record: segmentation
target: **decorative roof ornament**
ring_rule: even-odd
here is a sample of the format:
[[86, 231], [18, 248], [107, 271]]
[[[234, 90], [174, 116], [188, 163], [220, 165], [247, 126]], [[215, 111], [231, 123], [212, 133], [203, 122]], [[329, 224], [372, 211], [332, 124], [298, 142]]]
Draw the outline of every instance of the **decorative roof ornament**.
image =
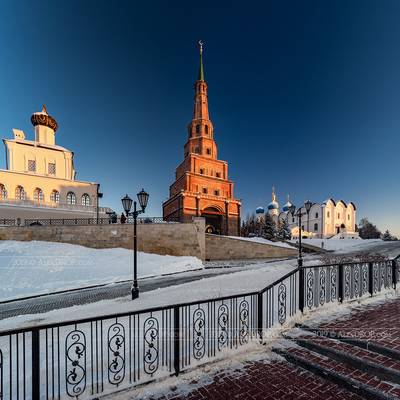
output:
[[203, 53], [203, 48], [204, 42], [201, 40], [198, 41], [199, 47], [200, 59], [200, 63], [198, 77], [197, 81], [204, 81], [204, 71], [202, 55]]
[[290, 203], [290, 197], [288, 193], [287, 198], [287, 202], [282, 208], [283, 211], [285, 212], [289, 211], [289, 210], [292, 205], [291, 201]]
[[49, 115], [48, 116], [47, 110], [45, 104], [43, 104], [42, 110], [43, 111], [32, 114], [31, 119], [31, 123], [35, 126], [39, 126], [37, 125], [49, 127], [51, 129], [55, 132], [58, 128], [58, 125], [55, 119]]
[[276, 187], [272, 186], [272, 200], [269, 204], [267, 208], [269, 209], [267, 210], [279, 209], [279, 205], [277, 201], [276, 200], [275, 188]]

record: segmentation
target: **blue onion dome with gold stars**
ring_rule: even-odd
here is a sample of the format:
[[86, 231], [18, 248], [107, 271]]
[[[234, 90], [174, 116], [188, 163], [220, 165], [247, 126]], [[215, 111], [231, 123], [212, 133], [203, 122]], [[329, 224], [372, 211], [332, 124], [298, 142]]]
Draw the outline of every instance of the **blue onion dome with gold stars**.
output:
[[275, 189], [273, 186], [272, 191], [272, 200], [268, 205], [267, 207], [269, 211], [270, 210], [279, 209], [279, 204], [276, 200]]
[[264, 208], [262, 207], [257, 207], [256, 210], [256, 214], [264, 214], [265, 212]]
[[58, 125], [55, 119], [47, 113], [47, 110], [45, 105], [43, 105], [42, 110], [41, 112], [37, 112], [31, 115], [31, 123], [35, 126], [39, 125], [41, 126], [45, 126], [51, 129], [55, 132], [57, 130], [58, 126]]
[[289, 199], [289, 194], [288, 196], [287, 203], [283, 206], [282, 210], [285, 212], [288, 212], [290, 208], [292, 205], [292, 204]]

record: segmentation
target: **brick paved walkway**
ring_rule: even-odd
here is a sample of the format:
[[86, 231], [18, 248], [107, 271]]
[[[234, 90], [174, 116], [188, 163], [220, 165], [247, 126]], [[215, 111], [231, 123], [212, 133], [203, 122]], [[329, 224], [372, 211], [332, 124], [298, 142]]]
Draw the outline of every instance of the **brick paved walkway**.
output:
[[[279, 351], [279, 344], [285, 343], [281, 353], [286, 359], [248, 361], [238, 370], [228, 369], [219, 371], [205, 384], [194, 381], [163, 394], [148, 394], [140, 398], [163, 400], [229, 400], [233, 399], [244, 400], [269, 399], [321, 399], [325, 400], [342, 399], [400, 399], [400, 357], [379, 353], [388, 350], [398, 351], [400, 347], [400, 298], [387, 300], [383, 303], [357, 306], [348, 314], [328, 322], [311, 324], [285, 332], [285, 337], [290, 340], [277, 342]], [[316, 331], [334, 332], [338, 337], [318, 337]], [[358, 344], [339, 338], [344, 333], [351, 337], [361, 339]], [[377, 349], [361, 348], [361, 341], [378, 344]], [[363, 392], [354, 393], [354, 386], [359, 386]]]
[[190, 400], [229, 400], [233, 399], [248, 400], [310, 399], [338, 400], [342, 399], [345, 400], [360, 399], [362, 398], [336, 385], [316, 376], [309, 372], [286, 362], [247, 362], [240, 374], [226, 374], [224, 371], [216, 375], [212, 384], [196, 389], [186, 395], [175, 394], [172, 392], [160, 399], [181, 400], [185, 399]]
[[319, 324], [319, 329], [329, 331], [345, 337], [356, 338], [383, 345], [393, 349], [400, 350], [400, 299], [387, 299], [384, 303], [377, 305], [372, 304], [368, 305], [364, 305], [352, 310], [351, 314], [342, 317], [330, 322]]

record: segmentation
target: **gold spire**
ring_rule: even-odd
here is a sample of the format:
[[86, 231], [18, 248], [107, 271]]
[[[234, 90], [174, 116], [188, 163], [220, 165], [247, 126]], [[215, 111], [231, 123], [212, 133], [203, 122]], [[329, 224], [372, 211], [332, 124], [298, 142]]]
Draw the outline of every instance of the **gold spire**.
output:
[[276, 200], [275, 190], [275, 186], [272, 186], [272, 201], [275, 202]]
[[42, 109], [42, 113], [48, 114], [47, 111], [46, 106], [47, 105], [43, 104]]
[[204, 71], [202, 55], [203, 51], [203, 44], [204, 44], [202, 40], [199, 40], [198, 44], [199, 44], [200, 61], [198, 77], [197, 80], [200, 81], [204, 81]]

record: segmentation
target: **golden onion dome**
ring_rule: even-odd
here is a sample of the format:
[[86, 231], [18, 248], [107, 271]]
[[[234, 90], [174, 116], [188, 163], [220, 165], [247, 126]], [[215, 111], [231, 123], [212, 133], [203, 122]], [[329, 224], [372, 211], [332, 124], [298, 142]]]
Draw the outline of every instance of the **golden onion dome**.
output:
[[49, 115], [48, 115], [45, 104], [44, 106], [43, 104], [42, 110], [41, 112], [37, 112], [31, 115], [31, 123], [35, 126], [39, 125], [48, 127], [54, 131], [56, 131], [58, 127], [58, 125], [55, 119]]

